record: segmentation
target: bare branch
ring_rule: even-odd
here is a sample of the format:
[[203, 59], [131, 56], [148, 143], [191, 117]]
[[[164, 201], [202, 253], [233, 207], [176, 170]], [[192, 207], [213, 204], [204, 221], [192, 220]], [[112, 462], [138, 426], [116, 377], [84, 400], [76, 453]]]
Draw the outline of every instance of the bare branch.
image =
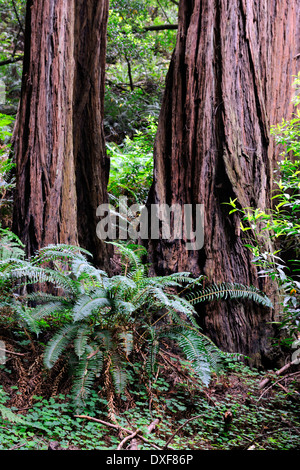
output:
[[149, 26], [144, 28], [145, 31], [153, 31], [170, 30], [174, 30], [178, 29], [178, 24], [161, 24], [163, 25], [159, 25]]
[[20, 28], [23, 33], [24, 34], [25, 34], [23, 25], [21, 21], [16, 7], [15, 0], [12, 0], [12, 3], [15, 14]]
[[[190, 418], [187, 420], [180, 426], [176, 430], [173, 434], [168, 440], [165, 445], [163, 449], [167, 449], [170, 443], [179, 431], [187, 424], [191, 421], [197, 419], [201, 419], [202, 415], [197, 415], [197, 416]], [[202, 419], [201, 421], [203, 421]]]
[[[292, 366], [297, 364], [296, 360], [288, 363], [280, 369], [276, 371], [276, 375], [278, 376], [282, 374], [288, 369]], [[266, 377], [259, 383], [259, 387], [260, 389], [265, 387], [271, 380], [271, 378], [270, 377]]]
[[129, 440], [133, 439], [140, 431], [138, 428], [137, 430], [128, 436], [125, 437], [119, 444], [117, 448], [117, 450], [121, 450], [126, 442]]
[[106, 426], [113, 428], [117, 430], [121, 430], [130, 434], [132, 433], [132, 431], [122, 427], [118, 425], [115, 425], [111, 423], [95, 418], [85, 415], [76, 415], [73, 417], [79, 418], [86, 419], [97, 422]]
[[24, 56], [22, 54], [21, 56], [13, 57], [10, 58], [2, 61], [0, 61], [0, 66], [2, 66], [18, 62], [18, 61], [22, 61]]
[[[119, 431], [123, 431], [129, 434], [128, 439], [126, 439], [126, 441], [131, 439], [135, 437], [140, 431], [141, 430], [137, 430], [136, 434], [133, 431], [126, 428], [120, 427], [122, 426], [112, 424], [108, 422], [95, 418], [85, 415], [74, 415], [75, 418], [79, 418], [86, 419], [97, 422], [106, 426], [110, 427]], [[141, 435], [138, 435], [139, 440], [140, 439], [157, 450], [161, 450], [161, 448], [160, 448]], [[157, 423], [158, 425], [159, 420], [155, 420], [154, 422], [149, 425], [148, 430], [150, 433], [155, 427]], [[124, 444], [124, 438], [123, 440], [119, 445], [122, 443], [122, 447]]]
[[0, 351], [1, 351], [14, 355], [23, 356], [26, 354], [24, 353], [18, 353], [11, 351], [8, 350], [0, 347]]

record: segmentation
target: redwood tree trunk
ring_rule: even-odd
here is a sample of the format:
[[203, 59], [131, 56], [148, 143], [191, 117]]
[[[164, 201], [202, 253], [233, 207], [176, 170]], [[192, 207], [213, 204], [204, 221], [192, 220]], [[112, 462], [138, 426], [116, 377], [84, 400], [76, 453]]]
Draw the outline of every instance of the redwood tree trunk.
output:
[[[149, 240], [149, 249], [156, 273], [183, 271], [191, 271], [196, 275], [205, 274], [211, 282], [228, 281], [265, 288], [251, 262], [251, 256], [241, 235], [237, 216], [229, 216], [229, 209], [224, 203], [236, 198], [241, 206], [269, 207], [275, 149], [270, 136], [270, 125], [290, 116], [291, 85], [296, 69], [299, 44], [299, 0], [263, 0], [258, 2], [251, 0], [185, 0], [180, 2], [177, 43], [169, 69], [154, 151], [154, 183], [149, 196], [148, 204], [203, 204], [205, 233], [203, 249], [188, 252], [184, 240]], [[212, 303], [200, 311], [200, 322], [204, 329], [219, 346], [228, 351], [237, 351], [250, 355], [257, 365], [272, 360], [269, 339], [274, 332], [267, 324], [275, 313], [252, 305], [251, 303], [231, 302]]]
[[109, 160], [106, 154], [103, 120], [104, 116], [105, 69], [106, 53], [106, 27], [108, 16], [108, 1], [96, 1], [76, 0], [75, 39], [75, 61], [76, 67], [74, 85], [73, 129], [77, 198], [77, 223], [79, 244], [93, 253], [98, 265], [108, 266], [110, 250], [96, 235], [96, 227], [99, 220], [96, 216], [96, 209], [100, 204], [108, 202], [107, 187], [109, 175]]
[[106, 156], [102, 123], [103, 115], [104, 79], [106, 47], [106, 30], [108, 11], [108, 0], [102, 1], [92, 0], [88, 2], [71, 0], [67, 2], [63, 0], [29, 0], [27, 4], [25, 48], [22, 89], [18, 118], [14, 134], [16, 162], [16, 184], [13, 228], [25, 244], [29, 256], [43, 246], [53, 243], [79, 244], [92, 252], [95, 263], [103, 267], [108, 261], [107, 251], [102, 242], [96, 238], [96, 207], [106, 201], [106, 188], [109, 169]]

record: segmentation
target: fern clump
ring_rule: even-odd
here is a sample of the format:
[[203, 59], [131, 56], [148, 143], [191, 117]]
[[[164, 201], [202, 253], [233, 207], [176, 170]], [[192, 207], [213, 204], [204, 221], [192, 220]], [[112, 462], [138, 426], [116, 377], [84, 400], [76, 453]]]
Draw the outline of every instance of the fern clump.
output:
[[[121, 395], [125, 390], [130, 376], [131, 358], [137, 355], [144, 364], [144, 376], [149, 384], [157, 371], [158, 358], [168, 341], [180, 348], [191, 365], [191, 369], [205, 385], [209, 384], [212, 371], [218, 371], [225, 356], [201, 331], [198, 325], [195, 307], [198, 302], [230, 298], [246, 298], [271, 308], [270, 300], [256, 289], [238, 284], [217, 284], [203, 288], [203, 276], [194, 279], [190, 273], [182, 272], [165, 276], [149, 277], [146, 266], [140, 261], [143, 250], [113, 243], [123, 259], [123, 273], [110, 277], [105, 271], [95, 268], [88, 260], [89, 253], [76, 247], [64, 245], [52, 245], [44, 248], [28, 261], [22, 256], [14, 258], [5, 257], [0, 263], [0, 275], [16, 287], [38, 284], [41, 289], [22, 296], [22, 300], [9, 300], [14, 304], [19, 316], [33, 332], [39, 333], [43, 319], [58, 315], [62, 324], [45, 347], [44, 358], [45, 367], [51, 369], [62, 355], [71, 352], [75, 360], [73, 379], [73, 394], [78, 407], [84, 407], [96, 377], [104, 377], [104, 383], [113, 385], [116, 393]], [[50, 294], [42, 289], [43, 285], [52, 286]]]

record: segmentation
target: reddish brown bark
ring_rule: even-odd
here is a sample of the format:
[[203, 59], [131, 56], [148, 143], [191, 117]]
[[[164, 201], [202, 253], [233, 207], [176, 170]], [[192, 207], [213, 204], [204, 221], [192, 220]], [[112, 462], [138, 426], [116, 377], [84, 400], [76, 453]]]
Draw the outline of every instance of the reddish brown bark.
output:
[[110, 249], [96, 236], [96, 227], [99, 220], [96, 216], [96, 209], [100, 204], [108, 202], [107, 187], [109, 172], [109, 159], [107, 159], [103, 124], [104, 112], [106, 42], [106, 27], [108, 16], [108, 1], [95, 1], [77, 0], [76, 5], [75, 36], [75, 66], [73, 124], [74, 148], [77, 197], [77, 220], [79, 244], [93, 253], [96, 263], [108, 269], [109, 263]]
[[105, 65], [106, 43], [105, 36], [108, 11], [108, 1], [99, 2], [95, 0], [88, 2], [79, 1], [29, 0], [27, 4], [25, 49], [21, 100], [15, 134], [15, 147], [17, 175], [14, 210], [14, 230], [25, 244], [29, 256], [41, 247], [53, 243], [79, 244], [92, 252], [98, 265], [105, 265], [108, 260], [105, 246], [96, 237], [96, 224], [95, 219], [97, 206], [106, 200], [106, 188], [108, 172], [102, 125], [103, 113], [103, 80]]
[[[275, 144], [270, 138], [270, 125], [290, 116], [291, 83], [296, 70], [299, 41], [299, 0], [274, 1], [224, 0], [186, 0], [180, 2], [177, 43], [168, 74], [154, 152], [154, 181], [148, 203], [164, 204], [205, 204], [205, 234], [204, 247], [198, 251], [187, 251], [185, 241], [150, 240], [149, 245], [151, 259], [157, 272], [190, 271], [197, 275], [203, 273], [213, 282], [226, 281], [266, 287], [259, 280], [241, 236], [238, 217], [229, 216], [228, 206], [222, 204], [236, 198], [243, 207], [252, 206], [264, 208], [269, 207]], [[268, 324], [274, 314], [248, 303], [222, 302], [211, 304], [201, 310], [200, 323], [217, 344], [227, 350], [238, 351], [250, 355], [257, 364], [270, 359], [269, 336], [274, 333]]]

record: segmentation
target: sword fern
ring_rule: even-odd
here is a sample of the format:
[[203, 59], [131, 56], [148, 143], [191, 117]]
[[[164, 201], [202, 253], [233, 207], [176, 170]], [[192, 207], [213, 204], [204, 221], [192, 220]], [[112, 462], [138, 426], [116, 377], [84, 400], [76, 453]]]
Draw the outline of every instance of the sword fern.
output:
[[[166, 276], [149, 277], [145, 266], [137, 252], [121, 245], [114, 244], [122, 254], [124, 265], [123, 274], [109, 277], [105, 271], [96, 269], [86, 258], [90, 255], [85, 250], [65, 245], [52, 245], [41, 250], [31, 260], [26, 260], [21, 256], [0, 258], [0, 287], [9, 293], [9, 302], [5, 296], [0, 297], [0, 306], [10, 303], [22, 319], [38, 334], [41, 320], [55, 314], [60, 316], [63, 325], [53, 336], [45, 348], [44, 361], [46, 367], [50, 369], [63, 354], [71, 352], [77, 357], [73, 377], [73, 395], [78, 406], [84, 406], [95, 379], [98, 375], [110, 373], [116, 393], [123, 393], [127, 385], [130, 360], [130, 356], [142, 351], [146, 361], [145, 371], [151, 380], [157, 369], [157, 358], [165, 340], [171, 341], [180, 347], [194, 371], [204, 383], [208, 384], [213, 370], [218, 370], [225, 355], [201, 332], [197, 322], [197, 313], [195, 307], [198, 303], [215, 300], [244, 299], [256, 302], [267, 307], [272, 307], [270, 300], [264, 294], [253, 287], [249, 287], [239, 284], [221, 283], [203, 287], [203, 275], [195, 279], [188, 272], [177, 273]], [[31, 284], [44, 285], [52, 284], [54, 291], [50, 294], [46, 292], [34, 292], [20, 299], [12, 295], [14, 289]]]

